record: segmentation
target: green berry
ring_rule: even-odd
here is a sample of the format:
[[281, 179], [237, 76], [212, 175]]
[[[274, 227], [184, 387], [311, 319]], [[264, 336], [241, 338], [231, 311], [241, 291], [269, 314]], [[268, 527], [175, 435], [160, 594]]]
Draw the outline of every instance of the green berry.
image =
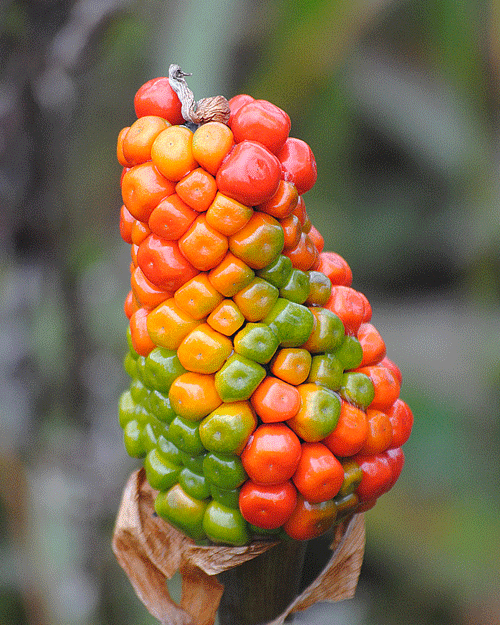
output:
[[234, 339], [234, 348], [235, 352], [243, 356], [261, 364], [265, 364], [269, 362], [276, 351], [279, 344], [278, 339], [272, 330], [265, 323], [247, 323], [245, 327], [237, 333]]
[[266, 375], [266, 371], [261, 365], [254, 361], [239, 354], [233, 354], [215, 375], [215, 386], [218, 393], [223, 402], [233, 402], [248, 399]]
[[161, 490], [167, 490], [177, 482], [182, 468], [178, 465], [165, 458], [157, 449], [153, 449], [148, 452], [144, 461], [144, 466], [146, 473], [146, 477], [149, 483], [154, 489]]
[[157, 496], [155, 502], [155, 510], [158, 515], [165, 519], [182, 532], [186, 534], [194, 540], [201, 540], [207, 537], [203, 527], [203, 517], [208, 504], [207, 500], [199, 500], [187, 494], [179, 484], [176, 484], [167, 491], [161, 491]]
[[147, 385], [163, 393], [168, 394], [171, 385], [177, 377], [186, 371], [179, 361], [176, 351], [170, 350], [163, 347], [157, 347], [149, 353], [145, 360], [144, 371], [144, 375]]
[[266, 280], [280, 290], [287, 282], [293, 269], [292, 260], [286, 256], [280, 255], [269, 265], [257, 271], [258, 276]]
[[341, 396], [347, 401], [354, 404], [359, 407], [366, 408], [370, 405], [374, 398], [375, 393], [373, 383], [367, 375], [359, 372], [349, 372], [344, 374], [340, 390]]
[[177, 415], [169, 426], [168, 433], [168, 438], [181, 450], [195, 456], [201, 454], [206, 450], [202, 443], [199, 432], [199, 423], [185, 419]]
[[203, 529], [212, 542], [227, 544], [235, 546], [242, 546], [249, 542], [250, 536], [247, 524], [239, 510], [234, 508], [229, 508], [217, 501], [213, 501], [207, 506], [203, 520]]
[[282, 347], [299, 347], [305, 343], [310, 335], [314, 325], [314, 317], [310, 310], [304, 306], [280, 297], [274, 306], [263, 322], [271, 328], [278, 338]]
[[223, 489], [229, 490], [238, 488], [248, 477], [243, 467], [240, 457], [235, 455], [210, 452], [205, 458], [203, 464], [203, 470], [204, 474], [210, 482]]
[[346, 335], [339, 347], [336, 351], [335, 354], [342, 363], [344, 370], [348, 370], [357, 368], [361, 364], [363, 356], [363, 351], [359, 340], [355, 337], [350, 335]]
[[293, 269], [287, 282], [280, 290], [280, 297], [285, 298], [295, 303], [302, 304], [307, 300], [310, 290], [309, 272], [305, 272], [298, 269]]
[[208, 481], [202, 473], [198, 473], [188, 468], [183, 468], [178, 477], [178, 481], [179, 483], [187, 494], [197, 499], [202, 500], [207, 499], [210, 495], [210, 489]]
[[335, 391], [339, 391], [343, 377], [343, 370], [342, 363], [334, 354], [328, 353], [326, 354], [315, 355], [312, 359], [311, 367], [307, 381], [308, 382], [312, 382]]

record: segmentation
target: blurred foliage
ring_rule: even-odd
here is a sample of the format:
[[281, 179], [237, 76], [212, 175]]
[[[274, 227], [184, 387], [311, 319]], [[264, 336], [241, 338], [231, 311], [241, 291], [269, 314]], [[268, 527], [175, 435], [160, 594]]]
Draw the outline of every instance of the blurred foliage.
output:
[[110, 537], [123, 483], [135, 464], [124, 454], [114, 406], [126, 380], [120, 364], [126, 343], [122, 304], [127, 291], [128, 251], [118, 235], [119, 173], [114, 150], [118, 130], [134, 121], [133, 96], [139, 85], [176, 63], [193, 74], [189, 83], [197, 97], [246, 92], [282, 106], [292, 117], [292, 134], [309, 142], [318, 162], [319, 182], [306, 197], [307, 211], [331, 248], [345, 256], [354, 271], [354, 285], [372, 301], [375, 323], [404, 374], [403, 395], [415, 412], [415, 429], [405, 448], [407, 462], [398, 486], [367, 514], [367, 554], [356, 599], [341, 605], [315, 607], [295, 619], [300, 623], [416, 625], [500, 624], [498, 591], [500, 542], [499, 352], [500, 238], [498, 128], [500, 89], [500, 8], [484, 0], [295, 0], [192, 0], [6, 0], [0, 4], [0, 282], [3, 297], [0, 302], [0, 624], [5, 625], [72, 625], [153, 624], [111, 554]]

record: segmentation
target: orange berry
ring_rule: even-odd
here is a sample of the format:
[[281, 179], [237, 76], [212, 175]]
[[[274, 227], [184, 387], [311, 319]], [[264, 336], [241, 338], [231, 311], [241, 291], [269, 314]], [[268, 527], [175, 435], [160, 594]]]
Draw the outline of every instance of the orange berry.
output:
[[136, 302], [133, 292], [130, 290], [125, 299], [124, 304], [124, 312], [127, 318], [130, 319], [132, 315], [139, 307]]
[[220, 122], [212, 121], [201, 125], [196, 130], [194, 134], [192, 148], [194, 157], [203, 168], [213, 175], [215, 175], [225, 157], [231, 150], [234, 144], [233, 132], [227, 125]]
[[359, 452], [365, 441], [368, 434], [368, 428], [366, 414], [359, 408], [341, 399], [341, 406], [339, 418], [337, 425], [333, 432], [322, 441], [337, 457], [346, 457], [351, 456]]
[[209, 225], [204, 214], [200, 214], [195, 220], [187, 232], [183, 235], [179, 241], [179, 249], [185, 257], [193, 266], [202, 271], [208, 271], [218, 265], [225, 256], [228, 249], [228, 239]]
[[362, 455], [372, 455], [380, 453], [388, 449], [391, 444], [393, 435], [391, 420], [387, 414], [379, 410], [368, 408], [366, 412], [366, 416], [368, 428], [367, 436], [359, 452]]
[[131, 244], [131, 263], [134, 268], [138, 266], [137, 257], [139, 246], [135, 244]]
[[276, 354], [271, 363], [271, 372], [276, 376], [288, 383], [295, 385], [302, 384], [308, 377], [311, 368], [312, 358], [310, 352], [302, 348], [283, 348]]
[[215, 388], [214, 376], [192, 372], [188, 372], [182, 374], [175, 379], [170, 388], [169, 393], [169, 398], [173, 409], [180, 417], [198, 422], [219, 406], [222, 402]]
[[192, 152], [192, 147], [193, 133], [186, 126], [169, 126], [157, 136], [152, 146], [151, 151], [152, 161], [161, 173], [168, 179], [176, 182], [181, 180], [185, 175], [198, 166]]
[[123, 177], [121, 187], [123, 202], [132, 215], [140, 221], [147, 222], [153, 210], [162, 199], [170, 195], [175, 191], [175, 187], [173, 183], [162, 175], [151, 162], [147, 162], [135, 166], [126, 171]]
[[284, 250], [282, 253], [290, 258], [294, 267], [303, 271], [306, 271], [312, 268], [316, 261], [318, 256], [318, 252], [316, 247], [307, 234], [302, 231], [298, 244], [293, 248]]
[[314, 270], [323, 272], [330, 280], [333, 286], [334, 285], [350, 286], [352, 282], [352, 272], [345, 259], [338, 254], [333, 252], [320, 252], [317, 260], [313, 268]]
[[144, 308], [138, 308], [131, 316], [129, 321], [130, 327], [130, 333], [132, 345], [135, 351], [141, 356], [147, 356], [156, 346], [150, 337], [147, 328], [147, 320], [149, 311]]
[[369, 407], [373, 409], [388, 410], [394, 403], [398, 399], [400, 391], [400, 383], [393, 371], [381, 365], [373, 365], [369, 366], [361, 367], [355, 370], [365, 374], [371, 379], [375, 390], [375, 395]]
[[268, 376], [261, 383], [253, 393], [250, 400], [256, 412], [264, 423], [268, 423], [285, 421], [295, 415], [299, 411], [301, 400], [299, 392], [296, 387], [289, 384], [280, 379]]
[[380, 334], [372, 324], [368, 323], [362, 323], [358, 331], [357, 336], [363, 350], [363, 359], [359, 366], [361, 367], [378, 363], [383, 359], [386, 354], [386, 346]]
[[342, 465], [328, 448], [320, 442], [314, 443], [302, 443], [302, 452], [297, 469], [292, 478], [294, 484], [304, 499], [311, 503], [320, 503], [331, 499], [336, 496], [340, 489], [344, 480], [344, 469]]
[[412, 430], [414, 420], [412, 411], [408, 405], [402, 399], [398, 398], [394, 403], [387, 413], [392, 425], [392, 439], [390, 447], [395, 448], [400, 447], [407, 442]]
[[301, 451], [301, 444], [299, 439], [293, 431], [284, 423], [271, 423], [261, 425], [255, 430], [247, 445], [241, 455], [243, 466], [251, 480], [258, 484], [278, 484], [289, 480], [295, 472], [300, 459]]
[[299, 219], [295, 214], [292, 214], [287, 217], [279, 221], [283, 229], [284, 235], [284, 249], [287, 250], [296, 248], [300, 240], [302, 233], [302, 231]]
[[324, 307], [335, 313], [342, 321], [344, 325], [346, 334], [356, 335], [365, 315], [365, 297], [353, 288], [341, 285], [333, 285], [330, 297]]
[[337, 507], [333, 499], [314, 504], [309, 502], [299, 495], [297, 500], [297, 504], [292, 514], [283, 526], [286, 533], [292, 538], [296, 540], [308, 540], [320, 536], [331, 528], [334, 523], [337, 516]]
[[135, 219], [131, 229], [131, 235], [132, 243], [138, 245], [151, 233], [151, 231], [147, 223]]
[[121, 238], [127, 243], [132, 244], [132, 228], [134, 224], [135, 219], [125, 205], [122, 205], [120, 211], [120, 219], [119, 226]]
[[232, 299], [224, 299], [210, 314], [207, 319], [207, 323], [215, 330], [227, 336], [230, 336], [239, 330], [244, 323], [245, 319], [242, 313]]
[[204, 169], [199, 167], [191, 171], [178, 182], [175, 188], [177, 193], [185, 203], [193, 209], [199, 212], [206, 211], [216, 196], [217, 190], [215, 179], [208, 173]]
[[178, 194], [175, 193], [163, 199], [151, 213], [148, 224], [152, 232], [166, 240], [177, 240], [181, 238], [189, 228], [197, 216], [199, 214], [187, 205]]
[[372, 310], [371, 305], [368, 299], [364, 294], [360, 293], [360, 295], [364, 302], [364, 306], [365, 310], [363, 318], [363, 322], [367, 322], [366, 323], [370, 322], [372, 315]]
[[208, 277], [213, 286], [225, 297], [233, 297], [236, 293], [249, 284], [254, 279], [255, 275], [254, 271], [240, 259], [229, 251], [224, 258], [218, 265], [209, 272]]
[[136, 267], [131, 275], [131, 285], [132, 291], [136, 299], [140, 304], [144, 308], [150, 309], [154, 308], [161, 303], [172, 296], [171, 292], [161, 290], [149, 281], [142, 271], [140, 267]]
[[149, 115], [137, 119], [130, 127], [127, 133], [124, 135], [122, 145], [123, 154], [127, 162], [132, 165], [136, 165], [151, 160], [151, 147], [158, 134], [170, 126], [170, 123], [161, 117]]
[[233, 349], [232, 341], [226, 336], [215, 331], [209, 324], [205, 323], [200, 325], [190, 332], [183, 340], [177, 349], [177, 353], [179, 360], [185, 369], [199, 373], [210, 374], [218, 371], [231, 353]]
[[299, 196], [296, 188], [294, 184], [281, 179], [278, 188], [275, 194], [267, 201], [257, 206], [256, 209], [271, 215], [278, 219], [284, 219], [293, 213], [297, 205]]
[[200, 273], [182, 286], [175, 292], [174, 297], [175, 302], [182, 310], [196, 319], [202, 319], [211, 313], [222, 300], [223, 296], [216, 290], [210, 282], [206, 273]]
[[208, 209], [206, 215], [207, 222], [214, 228], [221, 233], [227, 236], [233, 235], [248, 223], [253, 214], [253, 209], [219, 192], [218, 192], [214, 200]]
[[117, 144], [117, 148], [116, 153], [119, 164], [126, 168], [130, 167], [132, 165], [127, 160], [123, 152], [123, 142], [124, 138], [128, 131], [130, 127], [125, 127], [118, 133]]
[[392, 371], [392, 373], [395, 375], [401, 386], [402, 382], [402, 375], [401, 371], [397, 365], [390, 359], [386, 356], [378, 364], [387, 368]]
[[169, 298], [151, 311], [148, 317], [148, 331], [151, 337], [157, 345], [173, 350], [178, 348], [185, 336], [202, 323], [181, 310], [176, 304], [174, 298]]
[[300, 222], [301, 227], [304, 226], [307, 219], [307, 215], [305, 203], [303, 198], [300, 194], [298, 200], [296, 207], [293, 211], [293, 214], [297, 216]]
[[191, 265], [184, 255], [182, 254], [176, 241], [170, 241], [163, 239], [152, 232], [139, 246], [137, 252], [137, 262], [148, 279], [162, 290], [170, 291], [174, 291], [190, 279], [199, 273], [198, 269]]
[[312, 225], [308, 233], [309, 238], [312, 240], [319, 253], [323, 252], [324, 246], [324, 239], [323, 237], [317, 229], [313, 226]]

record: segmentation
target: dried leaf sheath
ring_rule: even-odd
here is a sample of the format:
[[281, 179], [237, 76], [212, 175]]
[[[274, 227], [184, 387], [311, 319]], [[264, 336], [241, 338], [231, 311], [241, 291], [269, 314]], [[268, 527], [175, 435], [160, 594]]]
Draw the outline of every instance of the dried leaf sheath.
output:
[[[145, 478], [144, 470], [140, 469], [132, 474], [125, 488], [113, 536], [113, 550], [119, 563], [129, 578], [138, 597], [153, 616], [164, 625], [213, 625], [223, 589], [215, 575], [253, 558], [273, 547], [276, 543], [259, 541], [243, 547], [209, 546], [198, 546], [163, 520], [153, 515], [155, 491], [151, 489]], [[339, 527], [332, 545], [333, 555], [322, 573], [271, 625], [281, 625], [288, 614], [305, 609], [319, 601], [335, 601], [351, 598], [354, 594], [362, 562], [364, 547], [364, 526], [363, 515], [356, 515], [351, 521]], [[182, 596], [180, 605], [176, 604], [169, 594], [165, 580], [171, 578], [178, 570], [182, 577]]]

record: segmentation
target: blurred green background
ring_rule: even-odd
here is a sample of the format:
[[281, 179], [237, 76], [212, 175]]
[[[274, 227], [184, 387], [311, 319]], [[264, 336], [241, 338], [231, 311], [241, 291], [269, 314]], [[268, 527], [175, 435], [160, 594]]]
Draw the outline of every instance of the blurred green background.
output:
[[292, 116], [292, 134], [306, 140], [315, 152], [319, 174], [317, 186], [304, 197], [310, 217], [326, 239], [326, 247], [342, 254], [353, 268], [354, 287], [366, 294], [374, 309], [373, 320], [405, 377], [401, 394], [414, 410], [415, 428], [405, 448], [406, 465], [398, 485], [366, 515], [367, 551], [355, 599], [333, 605], [317, 605], [296, 618], [297, 623], [345, 625], [495, 625], [500, 623], [500, 492], [499, 367], [500, 217], [499, 202], [500, 6], [483, 0], [4, 0], [0, 1], [0, 625], [151, 625], [155, 622], [139, 602], [111, 552], [110, 539], [123, 484], [137, 464], [124, 454], [115, 403], [127, 382], [122, 369], [126, 323], [122, 307], [128, 288], [129, 251], [118, 235], [120, 169], [115, 156], [116, 134], [134, 120], [133, 94], [145, 80], [165, 74], [173, 61], [194, 75], [188, 81], [196, 97], [244, 92], [273, 101]]

